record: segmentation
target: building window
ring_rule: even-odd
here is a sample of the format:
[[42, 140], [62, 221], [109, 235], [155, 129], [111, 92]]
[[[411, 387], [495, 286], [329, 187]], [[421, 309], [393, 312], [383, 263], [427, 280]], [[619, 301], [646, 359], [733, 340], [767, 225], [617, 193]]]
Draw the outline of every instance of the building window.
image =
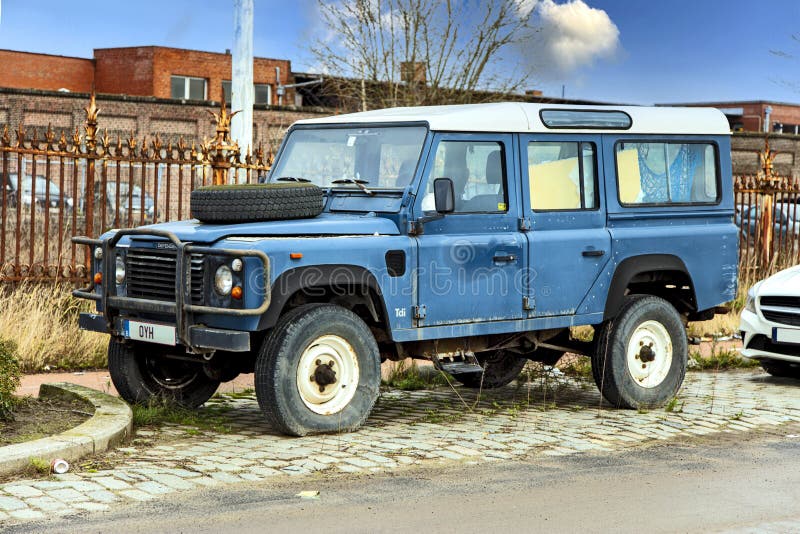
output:
[[171, 76], [171, 99], [205, 100], [207, 97], [207, 84], [206, 79], [200, 78], [181, 76]]
[[[254, 104], [261, 105], [272, 105], [271, 96], [271, 86], [268, 84], [254, 84]], [[232, 102], [232, 82], [229, 80], [223, 80], [222, 84], [225, 101], [229, 103]]]

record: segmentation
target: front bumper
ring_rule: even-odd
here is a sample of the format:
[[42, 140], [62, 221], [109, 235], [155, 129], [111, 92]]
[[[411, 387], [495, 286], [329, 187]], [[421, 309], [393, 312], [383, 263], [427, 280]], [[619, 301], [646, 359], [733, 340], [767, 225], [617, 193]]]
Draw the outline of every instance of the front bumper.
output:
[[[195, 350], [200, 349], [223, 350], [233, 352], [246, 352], [250, 350], [250, 336], [249, 332], [220, 329], [191, 324], [188, 328], [188, 342]], [[80, 313], [79, 320], [79, 329], [103, 333], [109, 333], [109, 326], [104, 315], [92, 313]], [[116, 318], [112, 329], [114, 334], [118, 335], [123, 331], [121, 318]]]
[[258, 308], [237, 309], [191, 304], [191, 283], [190, 260], [192, 254], [208, 254], [220, 256], [255, 257], [262, 261], [264, 281], [269, 279], [270, 260], [262, 251], [215, 248], [182, 242], [174, 233], [163, 230], [149, 229], [129, 229], [117, 231], [113, 236], [103, 240], [77, 236], [71, 240], [75, 243], [87, 246], [93, 251], [97, 246], [102, 248], [101, 271], [109, 282], [115, 269], [115, 247], [123, 236], [141, 236], [167, 239], [176, 246], [176, 261], [175, 302], [122, 296], [116, 294], [117, 286], [113, 283], [102, 283], [98, 285], [92, 281], [88, 287], [73, 291], [73, 296], [97, 302], [103, 314], [81, 314], [80, 325], [84, 329], [119, 335], [121, 331], [121, 321], [126, 312], [135, 312], [157, 314], [173, 317], [178, 341], [192, 351], [204, 352], [210, 349], [241, 351], [249, 350], [249, 332], [210, 328], [193, 323], [194, 314], [237, 316], [259, 316], [264, 314], [269, 306], [271, 298], [269, 284], [265, 284], [263, 302]]
[[742, 332], [743, 346], [741, 353], [743, 357], [759, 360], [778, 360], [796, 363], [800, 363], [800, 344], [784, 343], [777, 343], [772, 340], [773, 331], [774, 327], [784, 328], [788, 326], [767, 321], [758, 314], [744, 309], [741, 314], [740, 331]]

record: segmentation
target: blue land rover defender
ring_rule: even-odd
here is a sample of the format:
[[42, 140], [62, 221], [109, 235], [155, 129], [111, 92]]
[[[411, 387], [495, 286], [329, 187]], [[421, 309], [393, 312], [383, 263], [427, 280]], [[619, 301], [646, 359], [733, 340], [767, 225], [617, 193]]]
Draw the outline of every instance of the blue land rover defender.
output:
[[[76, 238], [91, 249], [97, 283], [74, 294], [97, 301], [97, 313], [81, 315], [81, 327], [110, 334], [108, 357], [111, 379], [122, 397], [132, 403], [164, 395], [193, 408], [209, 400], [221, 382], [254, 371], [257, 398], [267, 420], [278, 430], [292, 435], [353, 430], [365, 421], [379, 394], [381, 361], [426, 358], [469, 388], [499, 388], [514, 380], [529, 359], [553, 365], [566, 351], [591, 356], [594, 379], [606, 400], [616, 407], [649, 408], [668, 402], [680, 388], [687, 364], [687, 321], [707, 319], [736, 294], [738, 242], [734, 213], [728, 121], [717, 109], [600, 107], [500, 103], [494, 104], [391, 109], [301, 121], [290, 127], [265, 184], [202, 188], [192, 192], [192, 220], [111, 231], [96, 239]], [[593, 342], [572, 340], [569, 327], [593, 325]]]

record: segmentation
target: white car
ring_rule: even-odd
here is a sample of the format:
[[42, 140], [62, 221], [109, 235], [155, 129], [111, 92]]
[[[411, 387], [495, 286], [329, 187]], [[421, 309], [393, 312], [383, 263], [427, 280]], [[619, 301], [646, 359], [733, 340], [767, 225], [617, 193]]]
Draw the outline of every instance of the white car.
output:
[[800, 266], [796, 266], [780, 272], [767, 279], [757, 283], [749, 290], [745, 307], [741, 315], [741, 330], [743, 342], [742, 356], [757, 360], [767, 372], [775, 376], [792, 377], [800, 378]]

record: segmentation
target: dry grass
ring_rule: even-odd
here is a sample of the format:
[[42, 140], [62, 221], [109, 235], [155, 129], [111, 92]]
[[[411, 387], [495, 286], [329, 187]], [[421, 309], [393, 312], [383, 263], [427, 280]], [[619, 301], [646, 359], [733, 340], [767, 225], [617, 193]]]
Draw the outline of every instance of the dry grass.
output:
[[14, 341], [17, 346], [17, 355], [22, 371], [27, 373], [59, 369], [97, 368], [106, 366], [106, 349], [108, 336], [96, 333], [78, 330], [78, 312], [92, 310], [93, 304], [73, 298], [70, 293], [70, 287], [64, 285], [44, 284], [22, 284], [15, 287], [8, 285], [0, 286], [0, 338]]

